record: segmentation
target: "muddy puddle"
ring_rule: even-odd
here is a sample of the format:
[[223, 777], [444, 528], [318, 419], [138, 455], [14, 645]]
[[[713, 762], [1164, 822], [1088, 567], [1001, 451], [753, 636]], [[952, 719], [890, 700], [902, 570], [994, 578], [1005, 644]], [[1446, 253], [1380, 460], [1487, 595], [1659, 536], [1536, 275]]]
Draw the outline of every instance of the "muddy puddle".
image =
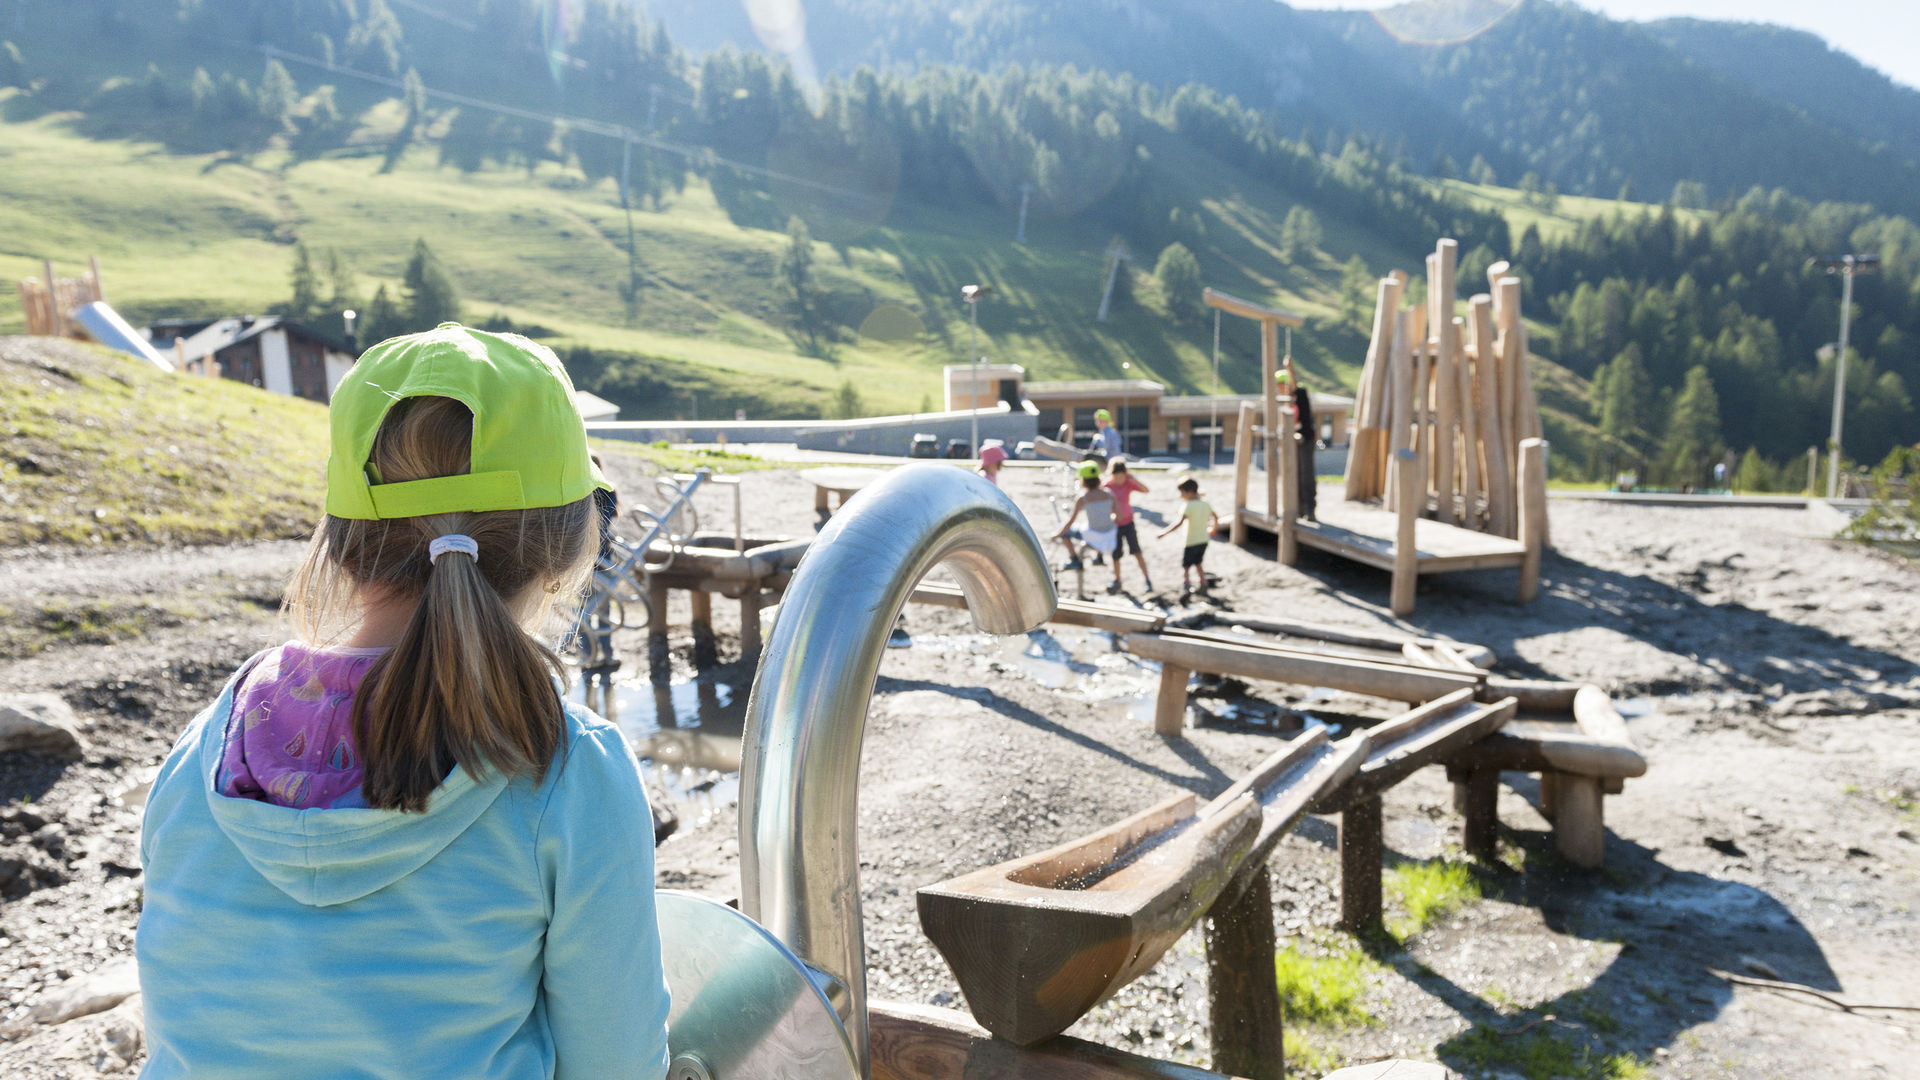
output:
[[749, 687], [708, 676], [657, 686], [646, 680], [575, 682], [568, 699], [585, 704], [620, 727], [639, 759], [652, 797], [660, 800], [685, 825], [697, 825], [737, 802], [744, 718]]

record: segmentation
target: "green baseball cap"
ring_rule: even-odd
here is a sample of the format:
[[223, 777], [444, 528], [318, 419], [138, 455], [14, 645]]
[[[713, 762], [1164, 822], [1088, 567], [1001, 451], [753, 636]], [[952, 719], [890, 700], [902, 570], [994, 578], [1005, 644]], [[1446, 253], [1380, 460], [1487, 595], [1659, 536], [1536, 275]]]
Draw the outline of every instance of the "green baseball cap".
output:
[[[331, 446], [327, 469], [326, 513], [339, 518], [369, 520], [568, 505], [611, 485], [592, 462], [569, 376], [551, 350], [517, 335], [490, 333], [448, 322], [431, 331], [389, 339], [366, 351], [339, 385], [330, 402]], [[474, 415], [469, 474], [382, 484], [368, 461], [375, 439], [389, 409], [404, 398], [442, 396], [463, 402]]]
[[1096, 421], [1108, 421], [1112, 418], [1108, 410], [1103, 408], [1097, 410], [1094, 414]]
[[1100, 468], [1095, 462], [1085, 462], [1078, 466], [1077, 473], [1082, 478], [1097, 478], [1100, 474]]

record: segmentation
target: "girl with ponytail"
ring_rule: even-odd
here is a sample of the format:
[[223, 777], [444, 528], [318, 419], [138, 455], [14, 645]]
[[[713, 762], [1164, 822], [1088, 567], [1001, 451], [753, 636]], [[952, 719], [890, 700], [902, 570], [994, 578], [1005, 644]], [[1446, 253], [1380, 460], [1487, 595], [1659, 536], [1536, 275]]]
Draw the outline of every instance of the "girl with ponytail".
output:
[[633, 754], [615, 727], [561, 700], [562, 667], [550, 645], [554, 600], [580, 595], [599, 543], [595, 492], [611, 489], [590, 459], [567, 376], [549, 351], [524, 339], [448, 325], [371, 348], [340, 386], [332, 402], [326, 512], [286, 595], [297, 639], [252, 658], [182, 736], [154, 784], [140, 845], [148, 882], [137, 943], [151, 1057], [142, 1077], [660, 1077], [665, 1074], [667, 998], [653, 900], [652, 823]]

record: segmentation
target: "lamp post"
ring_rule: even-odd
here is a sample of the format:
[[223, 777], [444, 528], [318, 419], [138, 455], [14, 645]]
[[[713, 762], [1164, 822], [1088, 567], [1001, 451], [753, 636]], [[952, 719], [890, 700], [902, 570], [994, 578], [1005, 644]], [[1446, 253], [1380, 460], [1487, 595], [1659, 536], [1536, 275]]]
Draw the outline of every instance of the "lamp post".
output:
[[962, 299], [969, 306], [970, 326], [969, 338], [972, 369], [972, 377], [970, 383], [970, 395], [972, 407], [970, 452], [977, 457], [979, 453], [978, 412], [980, 358], [977, 348], [977, 301], [992, 291], [989, 285], [970, 284], [962, 287], [961, 292]]
[[1122, 448], [1121, 453], [1124, 457], [1130, 450], [1130, 422], [1129, 413], [1130, 391], [1130, 362], [1123, 362], [1122, 366], [1123, 376], [1123, 406], [1121, 416]]
[[1847, 254], [1833, 257], [1816, 257], [1808, 260], [1807, 267], [1823, 269], [1827, 274], [1840, 274], [1843, 279], [1840, 331], [1836, 361], [1834, 400], [1829, 450], [1829, 470], [1828, 499], [1838, 496], [1838, 473], [1841, 454], [1847, 352], [1849, 340], [1851, 301], [1854, 275], [1861, 273], [1870, 273], [1879, 268], [1878, 255]]

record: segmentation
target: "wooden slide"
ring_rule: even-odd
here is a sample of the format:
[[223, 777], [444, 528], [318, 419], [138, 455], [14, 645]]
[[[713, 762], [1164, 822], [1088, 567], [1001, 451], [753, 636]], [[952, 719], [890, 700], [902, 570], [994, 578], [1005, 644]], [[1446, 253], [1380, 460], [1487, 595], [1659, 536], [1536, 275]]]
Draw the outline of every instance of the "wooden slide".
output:
[[1364, 733], [1333, 743], [1323, 728], [1297, 736], [1247, 776], [1203, 807], [1192, 794], [1183, 794], [1097, 833], [1049, 850], [922, 888], [916, 894], [922, 927], [953, 970], [977, 1021], [990, 1032], [1020, 1046], [1059, 1034], [1099, 1003], [1142, 974], [1210, 907], [1255, 852], [1261, 864], [1277, 840], [1314, 802], [1357, 770], [1369, 744]]

